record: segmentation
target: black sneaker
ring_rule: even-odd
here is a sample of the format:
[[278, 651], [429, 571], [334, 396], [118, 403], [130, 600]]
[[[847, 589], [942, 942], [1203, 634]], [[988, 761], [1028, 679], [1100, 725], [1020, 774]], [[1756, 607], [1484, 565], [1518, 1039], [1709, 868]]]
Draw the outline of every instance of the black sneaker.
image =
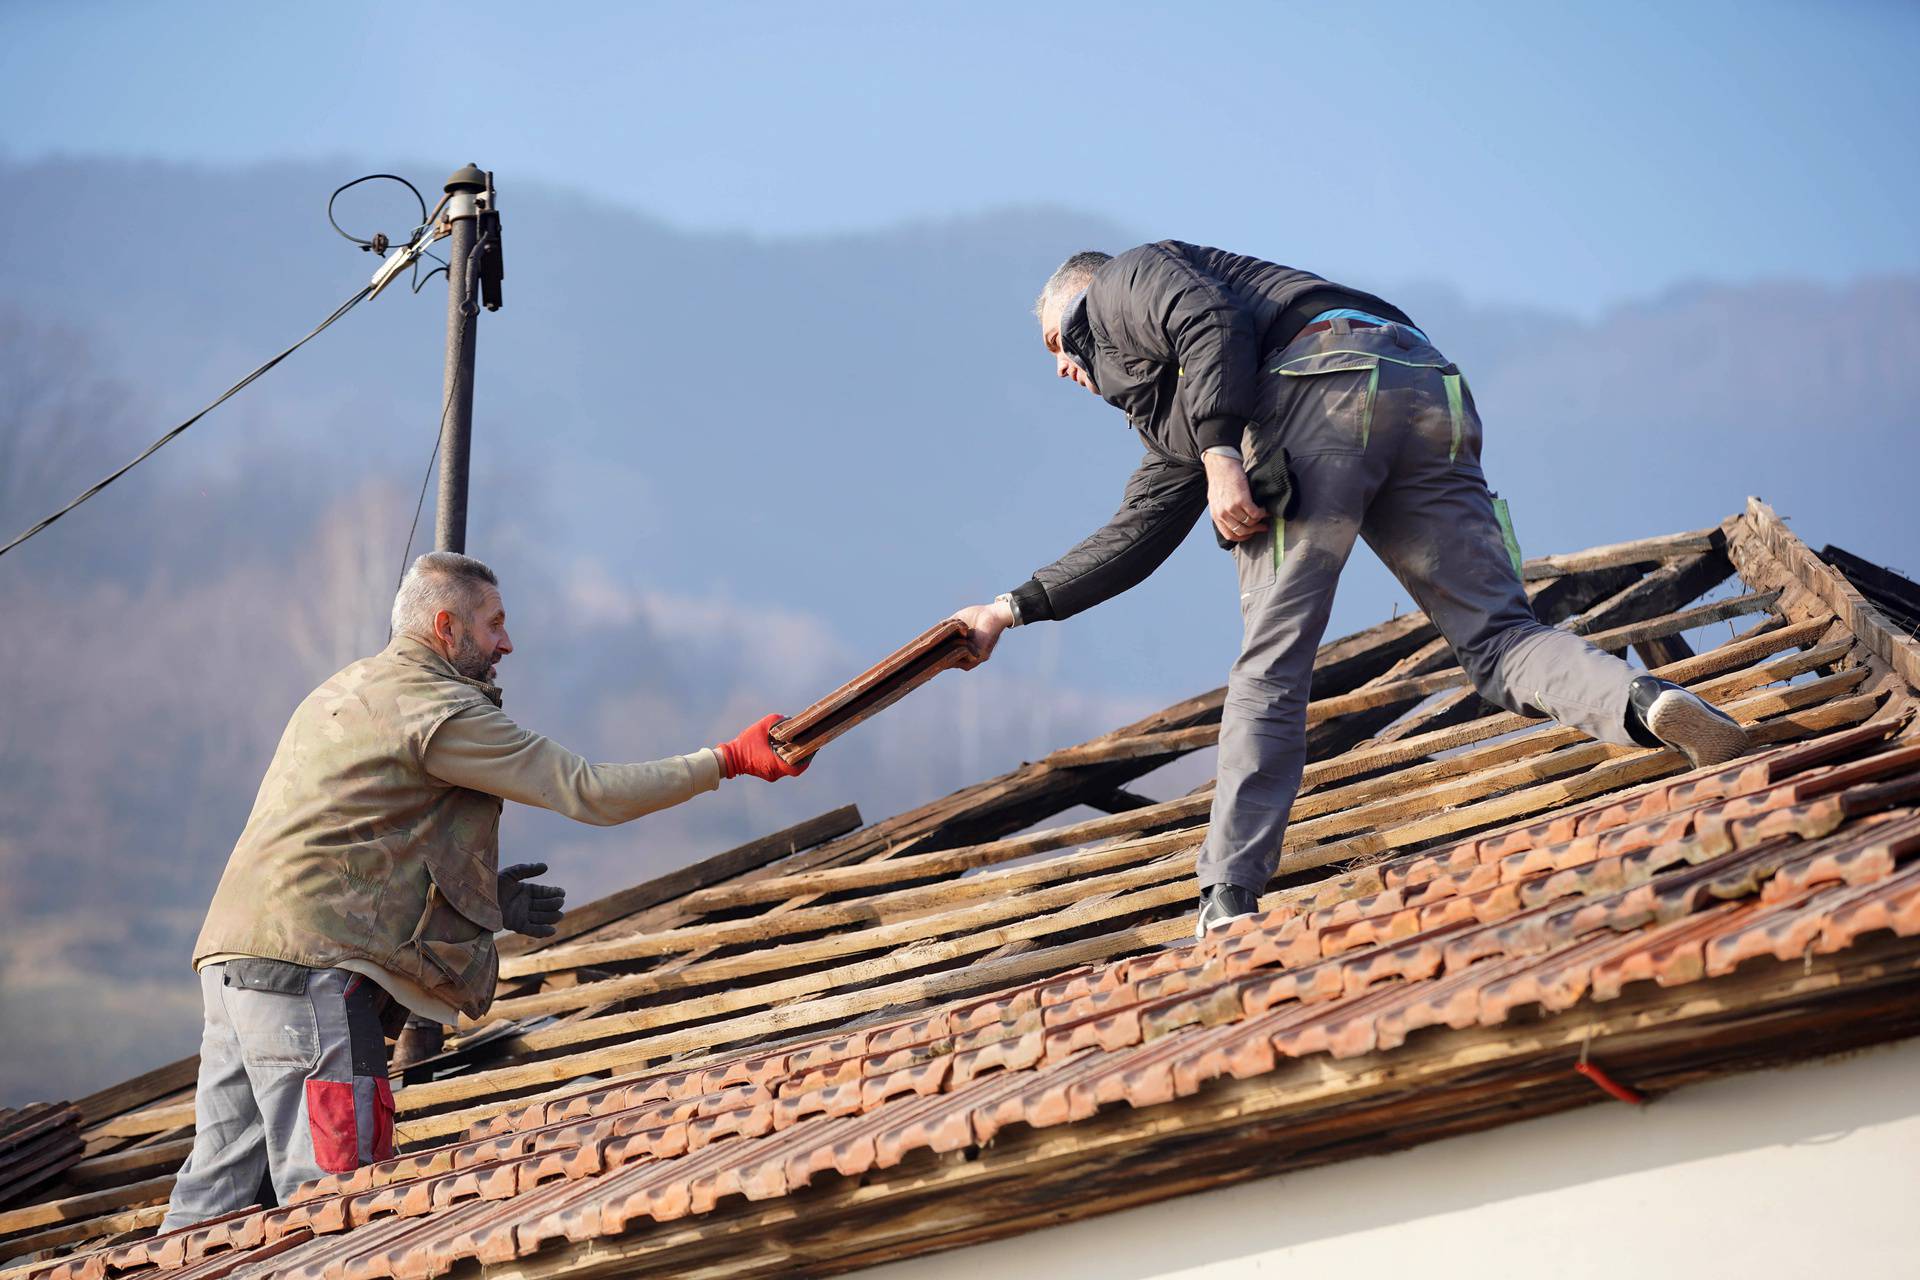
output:
[[1635, 740], [1645, 746], [1666, 746], [1680, 749], [1696, 768], [1732, 760], [1749, 749], [1747, 735], [1738, 722], [1697, 695], [1673, 683], [1651, 676], [1640, 676], [1629, 685], [1628, 730]]
[[1243, 887], [1228, 883], [1203, 888], [1200, 898], [1200, 906], [1195, 928], [1195, 939], [1203, 939], [1209, 930], [1235, 919], [1251, 915], [1258, 911], [1257, 896]]

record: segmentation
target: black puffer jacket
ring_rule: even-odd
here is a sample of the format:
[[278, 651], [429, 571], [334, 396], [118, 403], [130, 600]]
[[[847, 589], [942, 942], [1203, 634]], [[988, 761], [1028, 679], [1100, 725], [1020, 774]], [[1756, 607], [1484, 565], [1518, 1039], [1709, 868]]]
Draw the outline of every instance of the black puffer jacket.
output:
[[1206, 482], [1200, 454], [1212, 445], [1239, 445], [1243, 430], [1256, 414], [1262, 356], [1285, 346], [1316, 315], [1334, 308], [1352, 308], [1411, 325], [1406, 314], [1374, 295], [1339, 286], [1310, 273], [1215, 249], [1164, 240], [1129, 250], [1099, 267], [1086, 292], [1084, 306], [1063, 323], [1063, 344], [1091, 376], [1100, 395], [1124, 412], [1149, 451], [1127, 484], [1121, 508], [1109, 522], [1013, 592], [1024, 622], [1069, 617], [1138, 584], [1170, 556], [1206, 507]]

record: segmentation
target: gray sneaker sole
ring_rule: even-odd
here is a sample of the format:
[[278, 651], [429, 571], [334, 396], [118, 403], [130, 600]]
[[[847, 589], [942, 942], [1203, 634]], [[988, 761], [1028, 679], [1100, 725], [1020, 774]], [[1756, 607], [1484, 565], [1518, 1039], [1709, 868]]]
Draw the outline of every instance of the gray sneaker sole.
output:
[[1196, 919], [1194, 934], [1196, 941], [1204, 940], [1208, 932], [1255, 913], [1243, 913], [1239, 915], [1222, 915], [1208, 919], [1204, 910]]
[[1745, 730], [1734, 720], [1695, 695], [1681, 690], [1668, 690], [1655, 700], [1647, 715], [1647, 728], [1660, 740], [1683, 751], [1695, 768], [1727, 762], [1744, 754], [1750, 746]]

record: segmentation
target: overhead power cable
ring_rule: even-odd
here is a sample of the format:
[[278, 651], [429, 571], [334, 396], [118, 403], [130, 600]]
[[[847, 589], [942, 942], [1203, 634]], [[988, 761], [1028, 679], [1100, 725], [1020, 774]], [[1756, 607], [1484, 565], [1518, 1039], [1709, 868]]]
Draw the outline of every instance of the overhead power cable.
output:
[[429, 217], [423, 195], [411, 182], [397, 175], [383, 173], [366, 175], [337, 187], [329, 197], [326, 213], [329, 223], [338, 234], [366, 251], [382, 255], [391, 242], [384, 233], [376, 232], [372, 238], [360, 238], [343, 229], [333, 215], [334, 206], [339, 196], [348, 190], [363, 183], [378, 180], [394, 181], [404, 186], [414, 195], [421, 214], [420, 222], [409, 241], [428, 223]]
[[[395, 242], [383, 232], [376, 231], [371, 238], [359, 237], [344, 229], [334, 216], [334, 207], [340, 195], [363, 183], [379, 180], [397, 182], [414, 195], [421, 219], [400, 243], [407, 249], [413, 249], [431, 230], [435, 220], [451, 198], [445, 195], [430, 213], [423, 196], [417, 187], [405, 178], [394, 174], [377, 173], [362, 176], [338, 187], [330, 194], [326, 208], [327, 220], [335, 232], [364, 251], [383, 257]], [[420, 252], [412, 258], [412, 292], [417, 295], [423, 286], [448, 265], [436, 256], [425, 251], [422, 244]], [[421, 278], [418, 259], [422, 255], [442, 265]]]
[[387, 180], [400, 183], [414, 195], [421, 217], [402, 243], [402, 254], [389, 262], [369, 285], [356, 292], [309, 333], [243, 377], [205, 407], [168, 432], [119, 469], [97, 482], [63, 507], [39, 521], [0, 548], [1, 556], [27, 541], [106, 488], [215, 409], [313, 339], [358, 304], [380, 290], [404, 264], [414, 267], [413, 292], [417, 294], [424, 281], [418, 278], [418, 260], [422, 256], [441, 261], [425, 249], [434, 235], [434, 223], [450, 197], [444, 197], [430, 212], [417, 186], [395, 174], [370, 174], [341, 185], [330, 195], [326, 208], [327, 221], [339, 235], [363, 249], [383, 258], [394, 242], [382, 231], [369, 238], [357, 237], [340, 226], [332, 211], [340, 194], [368, 181]]
[[372, 292], [372, 285], [361, 288], [303, 337], [244, 376], [199, 411], [161, 436], [130, 461], [85, 490], [64, 506], [38, 521], [0, 548], [0, 555], [4, 555], [36, 535], [99, 493], [188, 429], [209, 413], [283, 361], [342, 317]]

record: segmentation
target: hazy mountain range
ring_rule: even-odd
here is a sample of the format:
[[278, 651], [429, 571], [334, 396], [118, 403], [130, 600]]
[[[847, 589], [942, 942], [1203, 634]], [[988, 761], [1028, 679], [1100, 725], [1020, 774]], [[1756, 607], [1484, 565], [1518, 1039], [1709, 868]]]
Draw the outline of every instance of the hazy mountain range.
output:
[[[501, 668], [509, 711], [596, 758], [645, 759], [716, 741], [765, 710], [794, 710], [949, 611], [1011, 587], [1107, 515], [1139, 450], [1118, 414], [1054, 378], [1025, 308], [1047, 270], [1072, 250], [1182, 233], [1033, 208], [859, 236], [770, 241], [687, 232], [573, 192], [517, 186], [503, 173], [507, 309], [481, 318], [471, 548], [502, 572], [517, 651]], [[187, 948], [286, 714], [310, 686], [384, 639], [386, 610], [438, 417], [445, 292], [438, 280], [416, 299], [396, 289], [368, 304], [92, 503], [0, 565], [0, 1024], [0, 1103], [84, 1091], [193, 1049], [199, 1026]], [[1488, 426], [1487, 465], [1531, 553], [1704, 525], [1762, 493], [1817, 545], [1828, 540], [1897, 566], [1920, 567], [1906, 500], [1914, 472], [1920, 280], [1878, 277], [1835, 288], [1787, 281], [1672, 287], [1593, 322], [1474, 301], [1430, 284], [1353, 278], [1400, 301], [1466, 371]], [[320, 206], [362, 163], [208, 171], [127, 161], [0, 162], [0, 538], [62, 502], [322, 317], [370, 275], [375, 262], [327, 229]], [[740, 785], [629, 827], [601, 832], [514, 810], [504, 836], [514, 858], [546, 857], [579, 900], [852, 799], [874, 819], [1220, 682], [1238, 640], [1229, 563], [1202, 532], [1146, 587], [1079, 620], [1014, 634], [988, 669], [943, 679], [830, 750], [799, 784]], [[1362, 553], [1335, 609], [1336, 632], [1405, 608], [1404, 594]], [[402, 233], [417, 216], [404, 192], [368, 187], [341, 199], [350, 228]]]

